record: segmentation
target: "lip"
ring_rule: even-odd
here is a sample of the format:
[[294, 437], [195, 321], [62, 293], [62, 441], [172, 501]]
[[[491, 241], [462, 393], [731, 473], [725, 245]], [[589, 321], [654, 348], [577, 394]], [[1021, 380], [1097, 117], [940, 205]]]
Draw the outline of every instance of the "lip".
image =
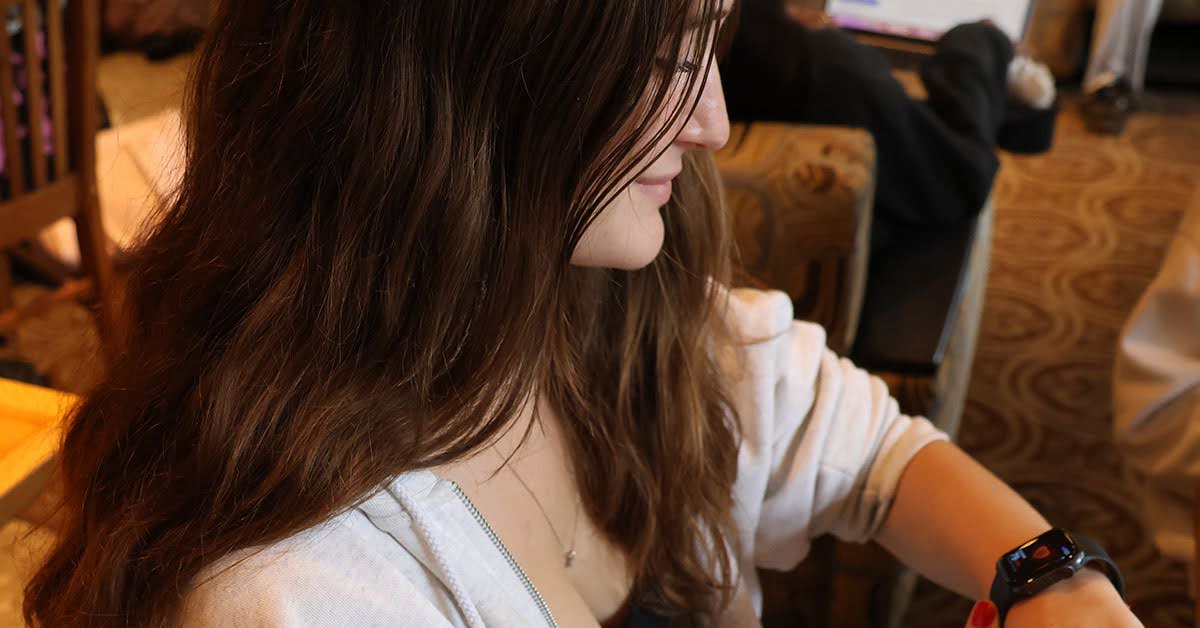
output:
[[634, 180], [643, 193], [659, 205], [665, 205], [669, 200], [673, 191], [673, 182], [680, 172], [676, 172], [672, 174], [657, 176], [644, 176]]
[[636, 179], [636, 182], [644, 185], [658, 185], [671, 182], [680, 174], [679, 170], [675, 172], [663, 175], [655, 176], [643, 176]]

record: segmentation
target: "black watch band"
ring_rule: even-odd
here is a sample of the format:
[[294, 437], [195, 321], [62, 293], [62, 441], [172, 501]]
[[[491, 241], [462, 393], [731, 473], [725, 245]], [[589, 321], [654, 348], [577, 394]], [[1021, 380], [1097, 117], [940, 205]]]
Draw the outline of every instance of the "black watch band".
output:
[[1049, 586], [1068, 578], [1087, 566], [1099, 566], [1108, 577], [1120, 595], [1124, 598], [1125, 591], [1123, 578], [1118, 567], [1099, 544], [1091, 538], [1066, 532], [1060, 529], [1053, 529], [1008, 552], [997, 561], [997, 568], [990, 592], [990, 599], [997, 606], [1001, 627], [1012, 606], [1022, 600], [1032, 597]]

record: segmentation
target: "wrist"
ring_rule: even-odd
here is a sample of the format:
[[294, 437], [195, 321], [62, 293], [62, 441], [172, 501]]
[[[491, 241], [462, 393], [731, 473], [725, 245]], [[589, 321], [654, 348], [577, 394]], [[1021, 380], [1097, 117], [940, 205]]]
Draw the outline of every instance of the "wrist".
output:
[[1010, 607], [1004, 625], [1023, 626], [1045, 625], [1044, 618], [1051, 617], [1065, 606], [1072, 608], [1085, 608], [1126, 610], [1127, 606], [1111, 581], [1105, 573], [1097, 567], [1090, 566], [1079, 571], [1072, 577], [1058, 582], [1036, 595], [1016, 602]]
[[989, 597], [997, 604], [1002, 619], [1012, 610], [1019, 608], [1052, 608], [1053, 604], [1063, 602], [1060, 598], [1066, 593], [1074, 604], [1084, 599], [1107, 606], [1114, 601], [1122, 605], [1123, 579], [1117, 566], [1094, 540], [1056, 528], [1034, 538], [1006, 553], [998, 560], [996, 574]]
[[981, 544], [976, 555], [971, 572], [971, 578], [978, 591], [982, 591], [982, 598], [988, 598], [998, 573], [998, 558], [1012, 551], [1013, 547], [1053, 529], [1052, 525], [1044, 520], [1023, 521], [1021, 525], [1005, 530], [994, 539], [990, 539], [985, 545]]

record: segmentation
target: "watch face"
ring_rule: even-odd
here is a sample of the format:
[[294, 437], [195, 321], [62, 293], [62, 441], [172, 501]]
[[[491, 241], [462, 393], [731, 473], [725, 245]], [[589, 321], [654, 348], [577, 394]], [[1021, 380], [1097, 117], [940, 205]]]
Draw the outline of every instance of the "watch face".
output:
[[1025, 584], [1053, 573], [1056, 568], [1070, 562], [1080, 551], [1072, 538], [1065, 531], [1054, 529], [1007, 553], [1000, 561], [1006, 577], [1012, 584]]

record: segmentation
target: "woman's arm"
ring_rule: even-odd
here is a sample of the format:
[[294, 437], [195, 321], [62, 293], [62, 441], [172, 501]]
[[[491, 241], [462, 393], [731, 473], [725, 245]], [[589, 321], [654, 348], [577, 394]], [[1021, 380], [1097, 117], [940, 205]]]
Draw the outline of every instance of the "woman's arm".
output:
[[971, 599], [986, 599], [995, 571], [996, 561], [1002, 554], [1051, 528], [1048, 521], [1011, 488], [953, 444], [942, 441], [925, 446], [912, 460], [903, 474], [890, 512], [876, 540], [905, 563], [936, 583]]
[[[1018, 494], [955, 445], [937, 441], [923, 448], [911, 461], [902, 476], [891, 510], [876, 540], [906, 564], [941, 585], [974, 600], [987, 599], [997, 559], [1007, 551], [1050, 529], [1051, 525]], [[1006, 626], [1141, 626], [1103, 573], [1090, 569], [1053, 586], [1037, 596], [1013, 606]]]

